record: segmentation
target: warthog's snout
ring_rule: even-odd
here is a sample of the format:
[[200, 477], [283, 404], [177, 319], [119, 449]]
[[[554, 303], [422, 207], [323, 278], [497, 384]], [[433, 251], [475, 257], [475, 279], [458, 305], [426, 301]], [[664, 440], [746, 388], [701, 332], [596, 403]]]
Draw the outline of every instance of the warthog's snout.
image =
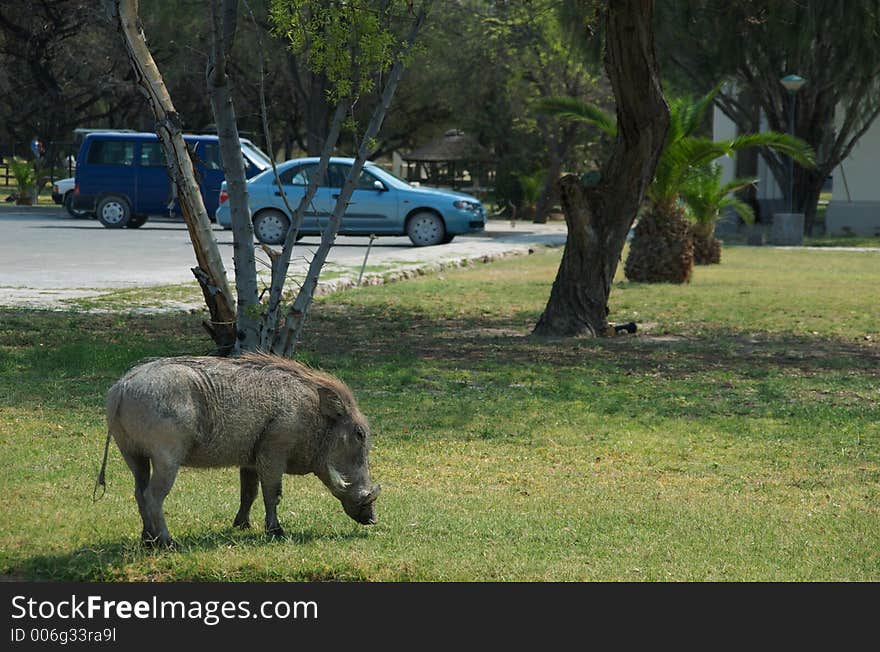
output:
[[377, 522], [374, 509], [374, 504], [381, 491], [381, 484], [375, 484], [371, 491], [362, 496], [360, 500], [354, 503], [349, 503], [343, 502], [343, 506], [347, 514], [354, 520], [363, 525], [371, 525]]

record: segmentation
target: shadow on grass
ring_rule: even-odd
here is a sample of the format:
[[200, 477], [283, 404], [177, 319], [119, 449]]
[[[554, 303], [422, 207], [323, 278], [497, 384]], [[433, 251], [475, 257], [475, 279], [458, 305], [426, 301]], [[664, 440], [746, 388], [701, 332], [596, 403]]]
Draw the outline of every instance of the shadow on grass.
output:
[[654, 374], [660, 372], [666, 377], [679, 378], [708, 370], [721, 369], [748, 375], [759, 368], [784, 368], [812, 375], [842, 370], [862, 370], [880, 378], [880, 345], [790, 334], [779, 335], [769, 334], [746, 335], [732, 331], [703, 329], [700, 334], [684, 335], [650, 332], [612, 338], [543, 338], [530, 335], [529, 326], [536, 321], [538, 315], [518, 314], [505, 319], [468, 317], [436, 319], [407, 310], [385, 307], [374, 309], [331, 304], [322, 306], [312, 316], [306, 350], [315, 354], [330, 368], [334, 359], [356, 355], [360, 362], [409, 359], [427, 360], [450, 367], [472, 368], [487, 364], [508, 367], [527, 365], [551, 365], [556, 368], [607, 367], [620, 373]]
[[[821, 404], [853, 410], [877, 410], [879, 401], [858, 389], [880, 383], [880, 347], [875, 343], [785, 334], [753, 334], [703, 327], [700, 332], [680, 335], [663, 332], [597, 339], [556, 339], [531, 337], [528, 332], [536, 316], [523, 311], [502, 317], [491, 315], [436, 316], [397, 306], [353, 305], [328, 300], [315, 304], [301, 358], [342, 377], [357, 391], [396, 395], [401, 406], [426, 397], [451, 405], [458, 402], [457, 413], [489, 418], [493, 404], [525, 397], [556, 401], [585, 400], [593, 411], [609, 414], [655, 414], [687, 416], [704, 407], [716, 414], [778, 416], [796, 405], [807, 411]], [[134, 316], [14, 311], [0, 314], [0, 394], [6, 394], [8, 406], [73, 406], [83, 402], [99, 408], [107, 388], [128, 368], [145, 357], [209, 352], [210, 343], [202, 332], [199, 317], [192, 315]], [[792, 396], [778, 381], [782, 376], [810, 388]], [[680, 399], [684, 394], [703, 401], [703, 406]], [[832, 383], [827, 397], [814, 393], [823, 390], [827, 380]], [[468, 427], [469, 422], [450, 424]]]
[[[68, 553], [31, 556], [11, 565], [4, 577], [15, 580], [92, 581], [114, 581], [127, 579], [125, 569], [128, 565], [150, 559], [158, 560], [162, 558], [171, 563], [192, 554], [236, 548], [258, 554], [261, 549], [268, 549], [274, 546], [304, 546], [312, 542], [331, 539], [345, 541], [365, 538], [368, 534], [358, 529], [331, 534], [312, 530], [288, 531], [283, 538], [271, 538], [259, 530], [239, 530], [230, 528], [224, 531], [213, 531], [187, 534], [175, 538], [175, 549], [154, 549], [146, 547], [136, 537], [101, 542], [81, 547]], [[309, 581], [330, 581], [340, 579], [357, 579], [356, 568], [303, 569], [284, 574], [286, 579]], [[193, 569], [190, 580], [220, 580], [208, 571]], [[163, 571], [157, 569], [151, 579], [162, 579]]]

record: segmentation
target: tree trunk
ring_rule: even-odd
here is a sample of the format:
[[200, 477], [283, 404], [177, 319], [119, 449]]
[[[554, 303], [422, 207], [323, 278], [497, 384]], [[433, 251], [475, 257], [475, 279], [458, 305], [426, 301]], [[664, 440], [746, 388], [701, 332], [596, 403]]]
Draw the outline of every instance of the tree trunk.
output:
[[289, 308], [282, 325], [280, 325], [272, 343], [271, 352], [287, 356], [292, 354], [301, 336], [302, 330], [317, 287], [320, 274], [338, 231], [373, 141], [379, 131], [404, 69], [408, 54], [425, 20], [426, 14], [424, 5], [419, 11], [407, 36], [404, 47], [388, 74], [383, 92], [364, 133], [354, 162], [343, 185], [327, 227], [322, 234], [321, 242], [311, 261], [307, 274], [294, 302]]
[[534, 330], [534, 334], [547, 336], [604, 335], [613, 332], [607, 320], [610, 289], [627, 234], [634, 220], [645, 191], [652, 178], [664, 141], [669, 122], [669, 109], [662, 92], [654, 49], [652, 26], [653, 2], [649, 0], [613, 0], [605, 8], [606, 32], [605, 66], [616, 98], [618, 133], [612, 155], [603, 167], [598, 185], [586, 186], [574, 176], [566, 175], [558, 184], [568, 227], [568, 236], [562, 260], [546, 307]]
[[237, 0], [211, 0], [213, 46], [207, 72], [207, 83], [219, 139], [220, 150], [229, 199], [233, 237], [233, 254], [237, 295], [237, 325], [236, 352], [257, 350], [259, 343], [259, 320], [257, 308], [259, 303], [254, 246], [254, 236], [248, 199], [245, 169], [227, 70], [227, 57], [234, 40], [237, 18]]
[[156, 130], [163, 147], [170, 175], [177, 190], [178, 201], [191, 238], [198, 266], [192, 269], [201, 287], [212, 318], [203, 324], [222, 353], [232, 351], [236, 338], [234, 300], [226, 277], [226, 273], [203, 201], [188, 150], [182, 136], [181, 122], [156, 64], [146, 44], [139, 20], [137, 0], [116, 0], [113, 6], [136, 80], [146, 97], [156, 120]]

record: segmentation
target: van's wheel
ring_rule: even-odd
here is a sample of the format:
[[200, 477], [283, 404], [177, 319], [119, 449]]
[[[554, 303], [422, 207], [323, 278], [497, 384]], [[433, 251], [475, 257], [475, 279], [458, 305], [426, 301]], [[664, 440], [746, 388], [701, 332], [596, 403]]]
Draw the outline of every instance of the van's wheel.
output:
[[70, 191], [65, 194], [63, 204], [67, 212], [74, 218], [84, 218], [89, 217], [90, 213], [89, 209], [77, 209], [73, 207], [74, 191]]
[[139, 228], [148, 221], [148, 215], [135, 215], [131, 217], [127, 225], [127, 228]]
[[440, 216], [432, 212], [425, 211], [414, 214], [409, 220], [406, 228], [408, 236], [415, 246], [431, 246], [443, 243], [446, 237], [446, 232], [443, 220]]
[[125, 198], [114, 195], [108, 195], [99, 201], [96, 208], [96, 213], [99, 220], [106, 228], [112, 228], [114, 229], [126, 227], [132, 218], [132, 211], [128, 202]]
[[275, 245], [283, 243], [290, 227], [290, 221], [284, 213], [276, 210], [266, 210], [259, 213], [254, 219], [254, 232], [257, 239], [262, 243]]

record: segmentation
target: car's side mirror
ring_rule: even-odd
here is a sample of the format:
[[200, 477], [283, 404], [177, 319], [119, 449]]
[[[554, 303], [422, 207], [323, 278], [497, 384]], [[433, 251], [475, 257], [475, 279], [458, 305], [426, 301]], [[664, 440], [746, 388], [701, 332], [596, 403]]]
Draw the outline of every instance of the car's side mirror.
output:
[[373, 182], [372, 186], [374, 190], [381, 192], [383, 192], [387, 190], [386, 186], [378, 179]]

